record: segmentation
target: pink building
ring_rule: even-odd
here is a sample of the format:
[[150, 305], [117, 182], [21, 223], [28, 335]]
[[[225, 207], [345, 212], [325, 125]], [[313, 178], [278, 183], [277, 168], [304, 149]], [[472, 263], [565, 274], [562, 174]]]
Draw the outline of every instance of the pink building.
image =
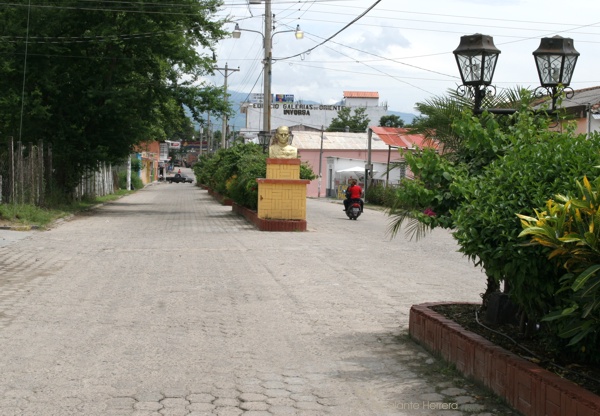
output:
[[559, 106], [565, 109], [570, 116], [575, 120], [577, 124], [576, 133], [588, 134], [595, 131], [600, 131], [600, 87], [592, 87], [584, 89], [576, 90], [571, 98], [565, 98]]
[[364, 187], [365, 167], [370, 158], [373, 168], [373, 179], [375, 183], [394, 185], [407, 175], [406, 169], [401, 166], [388, 172], [388, 165], [404, 161], [398, 149], [414, 149], [423, 145], [423, 136], [408, 134], [407, 129], [401, 128], [369, 127], [369, 132], [361, 133], [308, 131], [292, 131], [293, 135], [292, 145], [297, 147], [300, 159], [309, 164], [317, 175], [321, 174], [321, 180], [315, 178], [307, 187], [307, 197], [339, 197], [350, 179], [356, 179]]

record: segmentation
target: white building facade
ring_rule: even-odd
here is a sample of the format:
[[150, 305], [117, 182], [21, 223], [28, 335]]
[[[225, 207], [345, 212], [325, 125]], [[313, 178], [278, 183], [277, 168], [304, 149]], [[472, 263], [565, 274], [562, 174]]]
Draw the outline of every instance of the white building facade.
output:
[[[338, 104], [331, 105], [317, 104], [307, 104], [300, 101], [294, 101], [294, 95], [274, 94], [271, 107], [271, 131], [282, 125], [290, 127], [292, 131], [315, 131], [327, 128], [342, 108], [347, 107], [351, 108], [351, 115], [354, 115], [354, 111], [359, 108], [365, 108], [365, 113], [369, 120], [369, 125], [377, 124], [382, 116], [386, 116], [388, 109], [387, 104], [379, 105], [379, 92], [344, 91], [344, 99]], [[255, 94], [250, 101], [242, 104], [241, 113], [246, 115], [246, 124], [241, 130], [241, 134], [249, 139], [257, 137], [259, 132], [263, 130], [264, 106], [262, 102], [262, 94]]]

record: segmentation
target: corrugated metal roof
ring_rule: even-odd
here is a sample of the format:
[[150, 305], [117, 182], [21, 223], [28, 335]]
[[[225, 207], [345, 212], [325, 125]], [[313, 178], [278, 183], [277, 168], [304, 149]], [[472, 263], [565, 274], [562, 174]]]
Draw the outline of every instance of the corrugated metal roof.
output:
[[[368, 133], [327, 132], [323, 132], [323, 149], [330, 150], [366, 150], [368, 147]], [[320, 149], [321, 143], [321, 132], [298, 131], [294, 131], [292, 145], [300, 149]], [[375, 140], [373, 136], [372, 149], [381, 150], [387, 150], [388, 146], [379, 139]]]
[[379, 98], [379, 96], [378, 92], [374, 92], [354, 91], [345, 91], [343, 92], [344, 98]]
[[574, 90], [574, 94], [571, 99], [565, 98], [562, 103], [561, 107], [569, 108], [571, 107], [586, 106], [588, 103], [592, 105], [596, 104], [600, 102], [600, 87], [585, 88], [587, 89]]
[[[596, 86], [573, 91], [574, 93], [573, 97], [564, 99], [559, 107], [560, 108], [573, 109], [586, 108], [589, 103], [593, 107], [600, 102], [600, 87]], [[550, 103], [550, 98], [546, 96], [534, 102], [532, 106], [535, 109], [539, 109], [541, 105]]]
[[407, 128], [380, 127], [370, 127], [377, 136], [388, 145], [394, 147], [404, 148], [425, 147], [424, 144], [425, 139], [423, 135], [417, 134], [410, 134]]
[[[373, 131], [371, 147], [372, 150], [388, 150], [388, 146], [407, 148], [421, 147], [424, 139], [422, 135], [412, 135], [408, 134], [406, 129], [375, 127], [370, 127]], [[323, 132], [323, 149], [328, 150], [368, 150], [368, 133]], [[320, 149], [321, 143], [321, 132], [303, 131], [294, 131], [292, 145], [300, 149]]]

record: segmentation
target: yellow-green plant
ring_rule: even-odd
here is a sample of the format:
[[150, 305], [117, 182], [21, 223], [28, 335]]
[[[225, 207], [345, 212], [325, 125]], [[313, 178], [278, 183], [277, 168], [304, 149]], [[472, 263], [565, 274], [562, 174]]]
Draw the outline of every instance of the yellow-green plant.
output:
[[548, 200], [544, 211], [535, 211], [536, 217], [519, 215], [523, 229], [519, 237], [529, 236], [532, 243], [550, 248], [548, 257], [566, 272], [560, 280], [560, 287], [555, 295], [557, 307], [543, 318], [545, 322], [557, 325], [558, 336], [569, 340], [568, 346], [575, 346], [590, 359], [597, 356], [600, 322], [600, 181], [590, 182], [585, 176], [581, 182], [577, 182], [579, 194], [578, 198], [562, 195], [556, 195], [555, 199]]

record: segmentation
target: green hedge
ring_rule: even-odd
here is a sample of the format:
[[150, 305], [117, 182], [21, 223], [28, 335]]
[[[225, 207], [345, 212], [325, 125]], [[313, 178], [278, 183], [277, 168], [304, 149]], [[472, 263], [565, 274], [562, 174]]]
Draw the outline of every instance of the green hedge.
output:
[[[214, 154], [202, 156], [194, 166], [197, 183], [208, 187], [225, 196], [229, 197], [238, 204], [253, 210], [257, 210], [258, 196], [258, 186], [256, 178], [266, 178], [266, 162], [267, 156], [263, 151], [262, 147], [256, 144], [243, 144], [239, 143], [227, 149], [221, 149]], [[312, 180], [316, 177], [311, 167], [303, 162], [300, 167], [300, 178]]]

